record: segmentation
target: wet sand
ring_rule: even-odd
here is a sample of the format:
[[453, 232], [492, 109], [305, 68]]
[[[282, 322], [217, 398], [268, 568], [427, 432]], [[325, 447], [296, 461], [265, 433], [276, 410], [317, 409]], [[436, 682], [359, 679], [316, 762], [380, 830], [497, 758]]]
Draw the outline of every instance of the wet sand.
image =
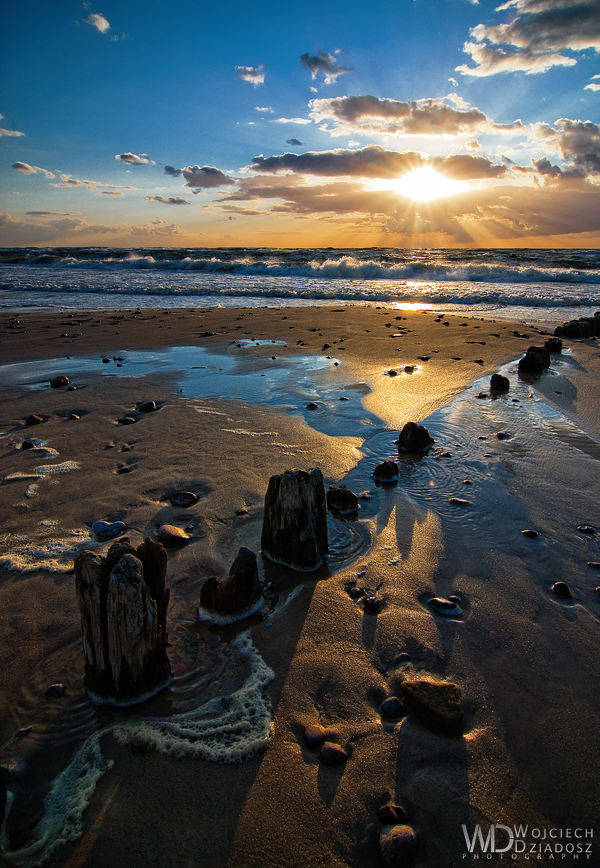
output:
[[[463, 317], [359, 307], [4, 315], [1, 323], [2, 473], [0, 576], [1, 627], [0, 660], [2, 757], [17, 764], [9, 785], [16, 795], [9, 822], [13, 850], [27, 844], [42, 809], [42, 797], [85, 739], [100, 735], [101, 754], [115, 765], [69, 803], [71, 839], [48, 857], [48, 866], [317, 866], [381, 866], [377, 809], [390, 800], [403, 806], [420, 842], [414, 866], [476, 865], [461, 828], [496, 824], [599, 829], [597, 769], [600, 763], [598, 676], [600, 585], [600, 534], [582, 534], [576, 527], [599, 524], [597, 467], [600, 455], [599, 358], [596, 341], [575, 342], [532, 387], [519, 381], [514, 360], [545, 337], [543, 328]], [[88, 530], [97, 519], [123, 520], [134, 545], [166, 522], [188, 529], [192, 542], [169, 555], [169, 629], [175, 684], [140, 712], [155, 729], [107, 731], [133, 716], [95, 708], [84, 696], [80, 631], [71, 566], [74, 554], [86, 547], [106, 551]], [[204, 577], [225, 575], [241, 544], [259, 551], [264, 494], [271, 474], [318, 466], [327, 483], [370, 492], [354, 521], [330, 516], [330, 567], [307, 577], [259, 561], [261, 577], [278, 585], [266, 618], [210, 630], [196, 624], [196, 607]], [[164, 722], [219, 695], [232, 696], [268, 667], [274, 676], [260, 694], [272, 704], [269, 744], [241, 762], [210, 762], [205, 752], [227, 760], [227, 745], [172, 734]], [[410, 712], [392, 722], [381, 715], [381, 703], [407, 680], [425, 677], [459, 684], [466, 715], [459, 733], [445, 734]], [[397, 456], [396, 435], [406, 420], [425, 421], [436, 443], [422, 460], [401, 460], [399, 485], [385, 490], [372, 481], [375, 464]], [[342, 767], [326, 767], [304, 742], [302, 729], [311, 722], [330, 727], [350, 757]], [[503, 365], [511, 381], [511, 393], [496, 400], [476, 397]], [[456, 594], [464, 612], [454, 619], [434, 614], [427, 600]], [[258, 703], [254, 715], [240, 718], [239, 751], [260, 731]], [[188, 509], [175, 509], [163, 498], [179, 488], [197, 492], [200, 501]], [[235, 641], [249, 628], [254, 649], [245, 659], [235, 652]], [[560, 602], [550, 590], [555, 580], [567, 581], [574, 599]], [[67, 372], [75, 391], [49, 388], [49, 376]], [[373, 592], [383, 602], [379, 614], [364, 612], [363, 599]], [[62, 697], [46, 697], [47, 686], [65, 684]], [[157, 401], [158, 413], [138, 412], [145, 400]], [[32, 412], [48, 419], [38, 426], [23, 424]], [[35, 864], [36, 856], [21, 854], [11, 864]], [[19, 445], [30, 437], [37, 447], [24, 452]], [[171, 347], [203, 348], [172, 355]]]

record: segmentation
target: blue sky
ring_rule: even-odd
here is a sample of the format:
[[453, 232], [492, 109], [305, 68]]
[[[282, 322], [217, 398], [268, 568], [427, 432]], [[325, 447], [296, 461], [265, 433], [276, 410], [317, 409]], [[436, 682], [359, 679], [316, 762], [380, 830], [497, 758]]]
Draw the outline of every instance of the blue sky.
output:
[[4, 8], [0, 48], [0, 245], [203, 246], [600, 246], [600, 3], [596, 0], [509, 0], [503, 4], [465, 0], [324, 0], [292, 5], [272, 2], [101, 2], [21, 0]]

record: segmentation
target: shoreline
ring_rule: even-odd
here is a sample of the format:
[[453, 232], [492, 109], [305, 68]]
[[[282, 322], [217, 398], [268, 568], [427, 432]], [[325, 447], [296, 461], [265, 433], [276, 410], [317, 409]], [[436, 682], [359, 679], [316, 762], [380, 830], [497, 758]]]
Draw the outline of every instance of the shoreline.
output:
[[[303, 865], [379, 867], [377, 809], [388, 800], [403, 805], [420, 841], [414, 867], [469, 865], [461, 826], [483, 823], [598, 826], [598, 791], [593, 772], [600, 745], [594, 725], [599, 709], [595, 680], [600, 612], [586, 560], [600, 560], [597, 538], [577, 536], [577, 523], [594, 524], [598, 488], [594, 459], [581, 450], [582, 436], [600, 439], [599, 354], [593, 341], [579, 343], [529, 390], [518, 383], [511, 361], [544, 339], [544, 329], [462, 316], [339, 305], [335, 308], [225, 309], [161, 312], [24, 315], [0, 350], [1, 366], [39, 361], [36, 383], [45, 375], [43, 360], [83, 354], [97, 360], [76, 379], [85, 389], [32, 388], [1, 371], [4, 488], [2, 555], [21, 556], [26, 573], [0, 565], [0, 603], [7, 615], [0, 642], [3, 749], [25, 758], [28, 770], [14, 817], [24, 840], [36, 814], [47, 755], [61, 724], [75, 731], [79, 713], [92, 714], [82, 692], [80, 639], [72, 576], [65, 559], [71, 546], [84, 546], [93, 520], [124, 520], [135, 544], [167, 520], [190, 527], [191, 544], [169, 555], [170, 627], [177, 667], [173, 703], [183, 673], [222, 671], [225, 694], [237, 685], [227, 662], [229, 643], [243, 627], [213, 630], [195, 626], [194, 608], [205, 576], [225, 574], [239, 545], [257, 546], [265, 488], [272, 473], [320, 466], [328, 483], [371, 490], [356, 523], [330, 518], [337, 560], [325, 575], [295, 577], [261, 563], [261, 579], [276, 576], [280, 604], [263, 620], [248, 623], [258, 656], [276, 675], [266, 690], [272, 705], [273, 737], [268, 749], [241, 763], [217, 764], [188, 755], [179, 760], [102, 737], [102, 753], [116, 765], [100, 778], [83, 817], [83, 833], [50, 856], [47, 866], [161, 865], [262, 868]], [[381, 716], [381, 703], [407, 680], [420, 676], [458, 683], [465, 699], [465, 721], [460, 735], [442, 735], [409, 714], [391, 723]], [[164, 353], [170, 346], [197, 347], [235, 364], [221, 375], [232, 387], [220, 397], [207, 391], [178, 395], [187, 378], [176, 363], [136, 376], [134, 362], [140, 352]], [[417, 462], [404, 463], [398, 486], [385, 491], [371, 481], [374, 463], [398, 453], [393, 439], [404, 421], [427, 419], [435, 433], [435, 449]], [[350, 756], [342, 768], [325, 768], [301, 737], [310, 722], [330, 727]], [[79, 465], [61, 474], [42, 475], [31, 498], [24, 472], [42, 459], [17, 447], [29, 435], [57, 453], [44, 461]], [[473, 383], [504, 367], [510, 372], [512, 390], [504, 400], [476, 400]], [[463, 616], [447, 620], [433, 615], [426, 600], [455, 593], [462, 600]], [[233, 400], [234, 384], [244, 380], [259, 397], [263, 374], [269, 389], [283, 389], [279, 401]], [[174, 510], [164, 503], [165, 492], [180, 488], [195, 490], [201, 499], [191, 510]], [[368, 614], [347, 590], [359, 586], [371, 589], [385, 601], [379, 615]], [[549, 590], [555, 573], [573, 587], [574, 604], [556, 602]], [[461, 493], [468, 475], [470, 507], [451, 507], [447, 497]], [[56, 680], [66, 684], [65, 697], [49, 702], [44, 689]], [[299, 358], [326, 359], [322, 368], [301, 368]], [[160, 411], [141, 415], [135, 408], [151, 398]], [[32, 428], [22, 421], [36, 411], [49, 420]], [[540, 540], [522, 540], [523, 526], [537, 527]], [[44, 550], [57, 568], [40, 569]], [[118, 371], [112, 355], [130, 353]], [[537, 405], [553, 408], [549, 423]], [[130, 412], [137, 424], [118, 424]], [[281, 364], [284, 378], [268, 373]]]

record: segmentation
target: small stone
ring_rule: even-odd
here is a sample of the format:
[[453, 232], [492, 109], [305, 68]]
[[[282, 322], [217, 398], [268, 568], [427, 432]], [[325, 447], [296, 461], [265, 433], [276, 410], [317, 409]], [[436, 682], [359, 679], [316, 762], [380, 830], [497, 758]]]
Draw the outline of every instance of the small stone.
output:
[[177, 491], [169, 495], [169, 500], [172, 506], [182, 508], [186, 508], [198, 502], [199, 498], [195, 493], [188, 491]]
[[354, 586], [349, 588], [348, 589], [348, 593], [352, 600], [356, 600], [361, 597], [365, 596], [365, 592], [359, 587]]
[[91, 532], [100, 539], [104, 540], [113, 539], [124, 531], [126, 526], [124, 522], [118, 521], [111, 523], [101, 520], [92, 523]]
[[453, 505], [464, 506], [470, 506], [472, 502], [464, 498], [456, 497], [449, 498], [449, 503]]
[[205, 331], [200, 334], [201, 338], [202, 337], [214, 336], [215, 333], [212, 331]]
[[332, 730], [324, 727], [318, 724], [310, 724], [305, 727], [303, 734], [304, 740], [307, 745], [311, 747], [317, 747], [323, 745], [328, 738], [335, 737], [336, 733]]
[[521, 531], [522, 535], [528, 538], [537, 538], [539, 534], [538, 533], [538, 532], [532, 529], [525, 529]]
[[80, 416], [78, 414], [72, 413], [74, 414], [70, 414], [67, 418], [67, 421], [75, 421], [80, 420]]
[[463, 485], [471, 485], [473, 484], [471, 480], [467, 479], [463, 479]]
[[381, 483], [390, 483], [398, 481], [399, 472], [399, 468], [397, 463], [391, 460], [387, 460], [382, 462], [375, 467], [373, 474], [375, 480]]
[[340, 745], [335, 743], [326, 741], [323, 745], [320, 754], [321, 761], [324, 765], [339, 766], [345, 763], [348, 758], [347, 752], [342, 749]]
[[65, 692], [65, 688], [64, 684], [60, 683], [56, 683], [48, 686], [45, 692], [46, 696], [50, 698], [58, 698], [62, 696]]
[[510, 433], [503, 431], [501, 431], [496, 433], [496, 438], [499, 440], [503, 440], [510, 439], [512, 435]]
[[403, 706], [401, 700], [395, 696], [390, 696], [381, 704], [381, 712], [383, 716], [392, 719], [401, 717], [403, 713]]
[[386, 826], [400, 824], [405, 819], [406, 813], [404, 809], [399, 805], [389, 803], [378, 808], [378, 819], [381, 824]]
[[461, 615], [463, 610], [456, 601], [459, 598], [454, 598], [454, 600], [446, 599], [438, 597], [435, 597], [428, 601], [430, 608], [437, 613], [444, 616], [449, 617]]
[[32, 414], [26, 418], [25, 423], [26, 425], [31, 426], [40, 424], [44, 422], [44, 418], [36, 414]]
[[50, 384], [51, 388], [60, 388], [69, 385], [69, 378], [63, 375], [60, 375], [50, 380]]
[[326, 498], [328, 507], [336, 509], [343, 515], [355, 512], [359, 509], [358, 497], [355, 493], [348, 489], [344, 484], [338, 487], [330, 486], [327, 492]]
[[594, 569], [596, 569], [600, 570], [600, 562], [588, 562], [588, 566]]
[[411, 374], [414, 372], [415, 368], [415, 366], [413, 365], [406, 365], [404, 368], [405, 373], [410, 374]]
[[124, 416], [126, 417], [122, 417], [119, 421], [120, 424], [125, 425], [135, 424], [137, 421], [134, 417], [130, 416]]
[[576, 528], [580, 533], [587, 534], [594, 534], [596, 533], [596, 529], [594, 526], [586, 525], [580, 525]]
[[380, 849], [385, 865], [389, 868], [403, 868], [412, 860], [417, 848], [417, 838], [414, 831], [410, 826], [400, 824], [398, 825], [389, 825], [384, 827], [380, 835]]
[[445, 728], [454, 730], [462, 722], [464, 714], [462, 694], [458, 685], [450, 682], [439, 682], [429, 679], [402, 682], [401, 691], [406, 701], [414, 708]]
[[376, 598], [371, 596], [364, 599], [363, 604], [364, 611], [371, 614], [375, 614], [379, 613], [382, 607], [382, 601]]
[[552, 589], [553, 594], [558, 597], [565, 599], [571, 599], [572, 595], [568, 586], [565, 582], [560, 581], [553, 584]]
[[306, 404], [306, 408], [310, 410], [314, 410], [318, 408], [319, 405], [318, 404], [314, 402], [309, 402], [311, 403]]
[[395, 369], [391, 369], [387, 372], [389, 377], [396, 377], [398, 373]]
[[31, 449], [36, 448], [36, 446], [34, 442], [30, 440], [26, 440], [21, 443], [21, 449], [23, 450], [27, 450]]
[[190, 536], [185, 531], [178, 527], [167, 524], [162, 524], [158, 530], [157, 539], [165, 548], [171, 548], [181, 546], [188, 542], [190, 540]]
[[130, 473], [133, 469], [132, 467], [127, 465], [122, 465], [124, 466], [119, 467], [117, 471], [117, 474], [121, 475]]
[[158, 407], [155, 401], [149, 400], [150, 401], [145, 401], [139, 404], [138, 409], [141, 412], [148, 413], [156, 411]]

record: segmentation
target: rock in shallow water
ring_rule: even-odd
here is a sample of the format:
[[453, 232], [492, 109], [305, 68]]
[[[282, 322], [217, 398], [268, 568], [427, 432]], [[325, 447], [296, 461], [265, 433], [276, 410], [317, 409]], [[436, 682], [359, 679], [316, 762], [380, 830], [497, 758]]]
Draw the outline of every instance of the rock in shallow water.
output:
[[390, 483], [397, 482], [399, 475], [399, 468], [397, 463], [391, 460], [387, 460], [382, 462], [375, 467], [373, 474], [375, 480], [381, 483]]
[[568, 586], [564, 581], [560, 581], [555, 583], [552, 587], [552, 591], [554, 595], [563, 599], [571, 599], [572, 595]]
[[417, 849], [417, 838], [415, 832], [410, 826], [404, 825], [393, 825], [384, 827], [380, 835], [380, 849], [385, 865], [389, 868], [402, 868], [410, 863]]
[[51, 388], [60, 388], [65, 386], [69, 384], [69, 379], [67, 376], [61, 375], [50, 380], [50, 384]]
[[422, 452], [427, 451], [434, 442], [428, 431], [425, 427], [414, 422], [407, 422], [400, 433], [398, 441], [398, 450], [410, 452], [417, 451]]
[[510, 382], [508, 378], [500, 374], [496, 373], [491, 376], [490, 383], [490, 390], [497, 392], [508, 392], [510, 389]]
[[359, 506], [358, 497], [355, 493], [348, 489], [346, 485], [342, 485], [338, 487], [330, 486], [327, 492], [326, 498], [328, 507], [337, 509], [342, 514], [349, 514], [358, 510]]
[[190, 536], [180, 528], [169, 524], [162, 524], [158, 530], [157, 539], [165, 548], [171, 548], [184, 545], [186, 543], [190, 540]]
[[230, 569], [228, 577], [221, 581], [213, 576], [208, 578], [201, 589], [200, 598], [200, 606], [207, 611], [220, 615], [238, 615], [248, 610], [260, 598], [261, 594], [256, 557], [253, 551], [245, 547], [241, 547]]
[[106, 540], [115, 538], [125, 530], [125, 523], [121, 521], [110, 523], [103, 520], [100, 520], [93, 523], [91, 527], [91, 532], [100, 539]]
[[453, 600], [436, 597], [429, 600], [429, 605], [432, 610], [441, 615], [449, 617], [461, 615], [463, 611], [459, 604]]
[[458, 685], [450, 682], [439, 682], [429, 679], [422, 679], [413, 681], [404, 681], [401, 686], [401, 691], [407, 704], [446, 729], [453, 730], [457, 728], [463, 720], [464, 712], [462, 693]]

